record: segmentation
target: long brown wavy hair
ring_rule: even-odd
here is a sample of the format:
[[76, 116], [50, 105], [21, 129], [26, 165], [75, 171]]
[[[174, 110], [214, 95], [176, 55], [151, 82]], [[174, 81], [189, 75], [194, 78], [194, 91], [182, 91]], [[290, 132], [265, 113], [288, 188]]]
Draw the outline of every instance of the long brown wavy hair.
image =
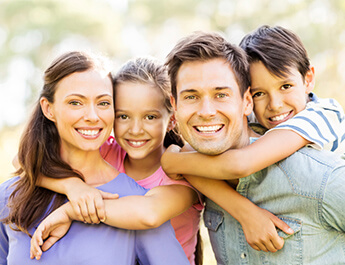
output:
[[[18, 158], [20, 167], [14, 174], [22, 176], [15, 184], [14, 190], [11, 194], [8, 201], [9, 211], [9, 215], [1, 221], [10, 225], [12, 229], [29, 234], [29, 230], [43, 218], [50, 203], [51, 206], [48, 212], [57, 208], [66, 200], [66, 196], [37, 186], [38, 180], [41, 175], [56, 178], [78, 177], [83, 179], [82, 174], [63, 161], [60, 155], [60, 137], [54, 122], [46, 118], [41, 110], [40, 101], [38, 100], [30, 119], [22, 135], [19, 147]], [[106, 65], [102, 57], [90, 53], [76, 51], [66, 53], [54, 60], [44, 73], [44, 84], [40, 96], [46, 98], [50, 103], [54, 103], [54, 96], [59, 83], [63, 79], [71, 74], [78, 72], [83, 72], [92, 69], [102, 71], [106, 71]]]

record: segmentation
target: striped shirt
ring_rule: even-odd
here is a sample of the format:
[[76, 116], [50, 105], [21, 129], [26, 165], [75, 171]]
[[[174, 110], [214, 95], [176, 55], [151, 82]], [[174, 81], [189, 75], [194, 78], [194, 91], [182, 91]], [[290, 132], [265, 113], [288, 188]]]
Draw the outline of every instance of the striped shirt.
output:
[[320, 99], [313, 93], [309, 93], [310, 100], [307, 104], [305, 109], [287, 121], [282, 123], [271, 129], [271, 130], [282, 129], [288, 129], [297, 133], [310, 142], [309, 146], [319, 150], [327, 150], [341, 154], [345, 154], [345, 117], [344, 112], [340, 104], [336, 100], [327, 98], [328, 99]]

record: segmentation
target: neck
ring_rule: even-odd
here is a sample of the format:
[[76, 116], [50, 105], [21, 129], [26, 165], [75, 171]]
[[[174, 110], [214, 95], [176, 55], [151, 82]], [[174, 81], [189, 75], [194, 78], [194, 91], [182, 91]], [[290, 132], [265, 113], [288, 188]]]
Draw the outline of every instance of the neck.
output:
[[124, 162], [124, 166], [126, 174], [135, 180], [139, 180], [144, 179], [150, 176], [155, 172], [156, 172], [161, 165], [160, 162], [161, 157], [164, 150], [157, 150], [153, 152], [152, 152], [147, 156], [145, 158], [139, 159], [134, 159], [130, 157], [127, 155]]
[[109, 165], [100, 155], [99, 150], [87, 152], [74, 152], [72, 151], [64, 153], [62, 151], [62, 156], [63, 160], [67, 163], [74, 169], [80, 172], [83, 176], [86, 183], [93, 186], [96, 186], [104, 184], [116, 177], [120, 173], [116, 169]]
[[259, 138], [261, 135], [252, 130], [248, 124], [246, 127], [245, 125], [242, 133], [242, 137], [237, 148], [242, 148], [250, 144], [250, 138], [252, 137]]

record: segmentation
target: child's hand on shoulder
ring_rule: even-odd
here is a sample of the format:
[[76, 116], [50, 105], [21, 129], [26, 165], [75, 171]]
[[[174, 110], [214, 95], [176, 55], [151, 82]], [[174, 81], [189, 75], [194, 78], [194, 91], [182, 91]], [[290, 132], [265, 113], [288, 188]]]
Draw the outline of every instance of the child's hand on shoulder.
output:
[[118, 194], [114, 194], [106, 192], [100, 190], [90, 186], [80, 180], [77, 185], [74, 185], [70, 192], [66, 194], [68, 198], [78, 219], [86, 223], [94, 223], [104, 222], [106, 218], [105, 206], [103, 199], [116, 199], [119, 197]]

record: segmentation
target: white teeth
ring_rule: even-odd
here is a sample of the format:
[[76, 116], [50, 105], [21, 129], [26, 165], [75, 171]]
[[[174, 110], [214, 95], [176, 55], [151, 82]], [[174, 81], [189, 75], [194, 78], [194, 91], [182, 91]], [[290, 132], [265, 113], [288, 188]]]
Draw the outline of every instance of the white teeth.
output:
[[206, 133], [213, 133], [217, 131], [222, 128], [222, 125], [214, 125], [212, 126], [196, 126], [196, 128], [199, 132]]
[[139, 146], [144, 144], [146, 142], [144, 141], [129, 141], [130, 144], [134, 146]]
[[79, 130], [77, 131], [83, 135], [88, 136], [93, 136], [99, 133], [99, 130]]
[[269, 118], [273, 121], [280, 121], [286, 118], [289, 114], [290, 113], [286, 113], [284, 114], [283, 114]]

